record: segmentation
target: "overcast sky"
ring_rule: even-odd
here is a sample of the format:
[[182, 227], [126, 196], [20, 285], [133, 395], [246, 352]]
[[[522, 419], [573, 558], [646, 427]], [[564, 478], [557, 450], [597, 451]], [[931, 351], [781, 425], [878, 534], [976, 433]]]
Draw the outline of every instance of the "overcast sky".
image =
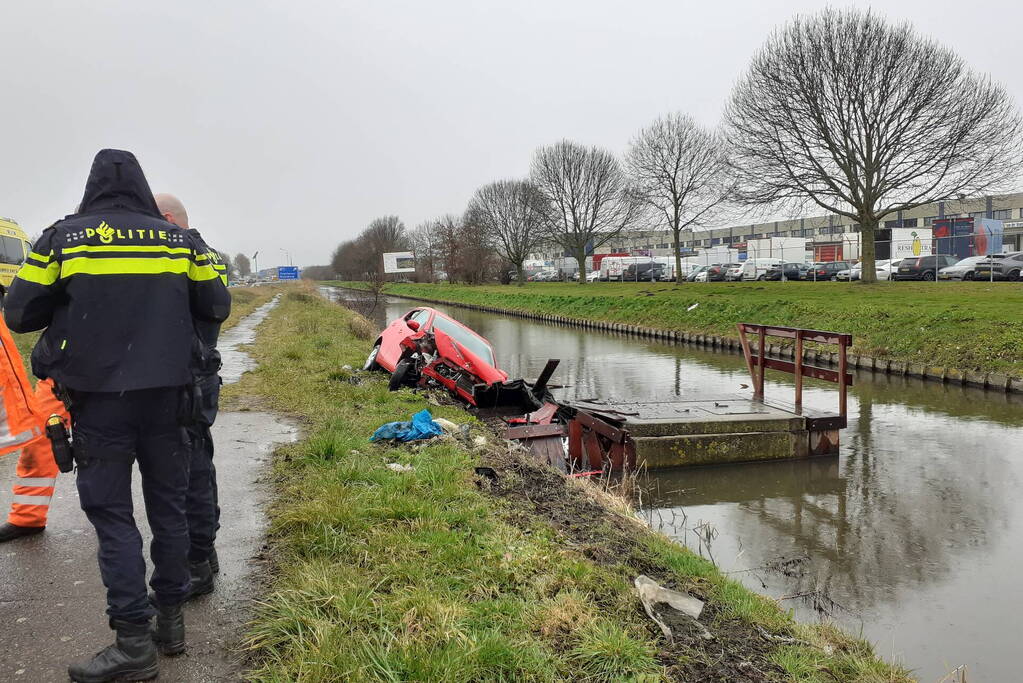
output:
[[[717, 2], [480, 1], [348, 2], [96, 2], [5, 2], [0, 12], [3, 154], [0, 169], [0, 215], [15, 218], [31, 236], [75, 208], [94, 153], [102, 147], [126, 148], [137, 154], [154, 190], [178, 193], [210, 244], [231, 254], [260, 252], [260, 267], [283, 263], [287, 248], [297, 266], [326, 263], [337, 242], [356, 235], [375, 216], [396, 213], [409, 227], [447, 212], [460, 212], [477, 186], [499, 178], [525, 176], [534, 147], [567, 138], [621, 152], [636, 129], [673, 110], [688, 111], [706, 124], [716, 123], [732, 84], [771, 30], [797, 13], [820, 9], [825, 3], [773, 0]], [[909, 0], [872, 5], [892, 19], [909, 19], [925, 34], [945, 39], [979, 71], [988, 72], [1023, 103], [1023, 76], [1019, 49], [1023, 4], [1011, 2]]]

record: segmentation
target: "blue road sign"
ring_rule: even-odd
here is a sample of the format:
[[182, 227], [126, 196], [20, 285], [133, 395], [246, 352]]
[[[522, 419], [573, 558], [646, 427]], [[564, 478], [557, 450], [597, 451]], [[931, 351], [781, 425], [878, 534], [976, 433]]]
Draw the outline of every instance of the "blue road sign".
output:
[[295, 266], [280, 266], [278, 269], [278, 280], [295, 280], [299, 279], [299, 268]]

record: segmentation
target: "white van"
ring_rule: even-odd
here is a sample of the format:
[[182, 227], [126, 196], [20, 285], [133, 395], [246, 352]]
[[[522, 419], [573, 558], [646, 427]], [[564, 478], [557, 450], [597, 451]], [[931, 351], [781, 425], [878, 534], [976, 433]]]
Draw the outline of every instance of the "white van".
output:
[[748, 259], [742, 263], [741, 268], [736, 279], [746, 281], [761, 280], [765, 279], [765, 275], [771, 266], [780, 265], [786, 262], [782, 259], [778, 258], [756, 258]]
[[600, 281], [621, 281], [625, 269], [631, 264], [643, 262], [643, 263], [650, 262], [650, 257], [627, 257], [614, 256], [602, 258], [600, 265]]

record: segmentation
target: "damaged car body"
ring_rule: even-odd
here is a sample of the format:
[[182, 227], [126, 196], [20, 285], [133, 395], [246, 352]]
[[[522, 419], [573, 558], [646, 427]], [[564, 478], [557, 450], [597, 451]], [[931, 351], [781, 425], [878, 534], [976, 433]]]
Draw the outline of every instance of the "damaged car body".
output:
[[390, 388], [396, 390], [404, 386], [444, 388], [456, 398], [475, 406], [494, 402], [491, 396], [497, 391], [494, 387], [507, 381], [508, 375], [497, 367], [493, 348], [489, 341], [466, 326], [433, 308], [421, 307], [412, 310], [389, 324], [380, 335], [364, 366], [364, 370], [381, 370], [391, 373]]

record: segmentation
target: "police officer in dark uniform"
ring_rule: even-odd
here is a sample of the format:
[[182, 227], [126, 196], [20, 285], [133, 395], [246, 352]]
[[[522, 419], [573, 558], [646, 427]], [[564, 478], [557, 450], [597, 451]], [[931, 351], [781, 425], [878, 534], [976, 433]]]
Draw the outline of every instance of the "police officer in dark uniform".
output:
[[[191, 581], [188, 599], [211, 593], [214, 588], [214, 574], [220, 570], [215, 546], [220, 514], [214, 457], [214, 444], [211, 429], [217, 416], [221, 379], [218, 373], [221, 366], [220, 355], [216, 348], [221, 326], [219, 322], [195, 320], [195, 328], [200, 347], [199, 361], [195, 370], [195, 381], [201, 390], [202, 404], [195, 423], [188, 428], [191, 452], [189, 489], [186, 501], [190, 540], [189, 565]], [[181, 200], [171, 194], [160, 193], [155, 195], [155, 200], [164, 219], [186, 230], [199, 242], [205, 244], [200, 234], [190, 227], [188, 214]], [[216, 251], [206, 246], [206, 251], [214, 268], [227, 284], [227, 268]]]
[[[100, 573], [107, 590], [107, 613], [117, 641], [88, 661], [68, 667], [72, 680], [95, 683], [117, 679], [146, 680], [158, 675], [157, 646], [165, 655], [184, 652], [184, 625], [180, 605], [191, 590], [187, 556], [189, 545], [185, 507], [189, 470], [186, 427], [192, 423], [199, 402], [194, 383], [195, 320], [222, 322], [230, 311], [230, 297], [205, 248], [186, 231], [163, 220], [141, 168], [131, 152], [103, 149], [95, 157], [79, 210], [44, 231], [10, 287], [3, 315], [12, 331], [25, 332], [46, 328], [32, 354], [33, 372], [41, 378], [52, 378], [69, 399], [80, 503], [98, 535]], [[155, 607], [147, 597], [141, 539], [132, 512], [131, 475], [135, 460], [140, 469], [147, 516], [153, 536], [150, 552], [155, 567], [150, 583], [156, 597]], [[149, 630], [154, 611], [157, 617], [155, 633]]]

